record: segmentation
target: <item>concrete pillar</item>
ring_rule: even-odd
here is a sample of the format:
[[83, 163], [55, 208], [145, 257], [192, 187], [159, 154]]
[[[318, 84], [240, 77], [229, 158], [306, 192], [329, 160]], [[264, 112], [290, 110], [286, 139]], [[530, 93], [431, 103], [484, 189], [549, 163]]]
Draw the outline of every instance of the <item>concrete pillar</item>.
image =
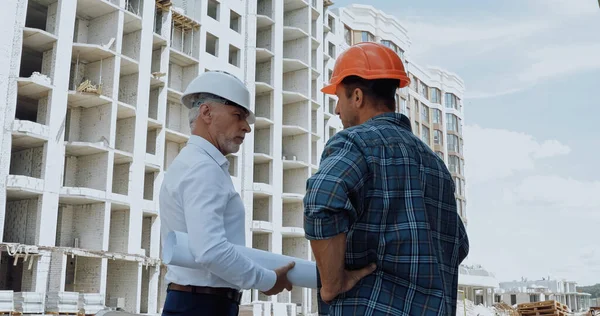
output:
[[[36, 264], [37, 265], [36, 269], [35, 280], [35, 286], [32, 290], [36, 292], [40, 292], [41, 293], [46, 291], [49, 277], [50, 275], [51, 261], [52, 255], [51, 257], [51, 252], [45, 251], [41, 251], [40, 256]], [[29, 259], [33, 261], [33, 258]]]
[[[256, 112], [255, 96], [256, 64], [252, 61], [256, 60], [256, 52], [254, 48], [256, 47], [256, 19], [251, 17], [257, 16], [257, 1], [245, 1], [245, 13], [242, 16], [244, 22], [241, 24], [242, 34], [246, 34], [243, 53], [246, 57], [242, 65], [245, 69], [243, 81], [251, 92], [252, 97], [251, 99], [252, 109]], [[242, 190], [241, 195], [246, 209], [245, 218], [246, 228], [245, 233], [246, 247], [252, 247], [252, 232], [250, 229], [253, 219], [253, 200], [254, 192], [253, 183], [254, 177], [253, 173], [254, 169], [253, 159], [254, 151], [254, 137], [255, 129], [252, 125], [251, 137], [247, 137], [241, 150], [241, 168]], [[251, 290], [246, 290], [242, 298], [242, 304], [249, 304], [251, 301]]]
[[[56, 35], [58, 39], [55, 45], [56, 55], [54, 74], [54, 89], [50, 92], [49, 99], [50, 105], [48, 122], [54, 122], [49, 127], [50, 133], [46, 148], [46, 162], [44, 166], [43, 177], [45, 184], [45, 188], [42, 198], [43, 209], [40, 214], [39, 222], [43, 224], [40, 231], [38, 245], [53, 246], [55, 242], [57, 225], [59, 193], [62, 186], [64, 160], [55, 157], [64, 157], [64, 134], [66, 121], [68, 82], [71, 65], [71, 58], [75, 19], [75, 13], [73, 2], [69, 0], [59, 0], [57, 9], [56, 22]], [[63, 122], [57, 125], [55, 122]]]
[[22, 47], [21, 43], [22, 39], [22, 32], [20, 27], [24, 24], [27, 1], [23, 0], [17, 1], [8, 1], [4, 3], [0, 12], [0, 24], [2, 31], [0, 34], [0, 43], [4, 43], [0, 49], [0, 119], [0, 127], [4, 127], [0, 130], [0, 180], [0, 221], [0, 241], [3, 241], [6, 198], [6, 182], [5, 180], [9, 173], [10, 167], [11, 149], [12, 139], [11, 132], [16, 110], [15, 106], [17, 97], [17, 78], [19, 74]]

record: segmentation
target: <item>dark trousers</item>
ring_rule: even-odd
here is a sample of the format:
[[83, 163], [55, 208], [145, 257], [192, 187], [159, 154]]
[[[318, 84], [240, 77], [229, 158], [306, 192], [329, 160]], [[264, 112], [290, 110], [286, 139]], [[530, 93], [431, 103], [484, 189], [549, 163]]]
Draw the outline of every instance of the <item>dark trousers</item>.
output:
[[235, 302], [225, 297], [221, 296], [168, 290], [167, 295], [162, 314], [164, 316], [185, 316], [189, 315], [216, 316], [237, 316], [239, 312], [239, 305]]

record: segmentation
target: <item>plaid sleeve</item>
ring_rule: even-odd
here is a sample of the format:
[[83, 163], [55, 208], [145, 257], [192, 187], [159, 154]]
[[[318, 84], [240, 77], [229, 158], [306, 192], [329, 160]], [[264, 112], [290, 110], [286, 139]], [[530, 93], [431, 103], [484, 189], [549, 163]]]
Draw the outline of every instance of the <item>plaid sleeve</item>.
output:
[[350, 224], [357, 216], [356, 206], [351, 203], [357, 197], [368, 177], [368, 165], [365, 157], [357, 144], [353, 142], [352, 137], [347, 133], [337, 133], [327, 144], [322, 155], [320, 167], [317, 173], [308, 179], [306, 194], [304, 198], [304, 223], [305, 237], [310, 240], [326, 239], [348, 231]]

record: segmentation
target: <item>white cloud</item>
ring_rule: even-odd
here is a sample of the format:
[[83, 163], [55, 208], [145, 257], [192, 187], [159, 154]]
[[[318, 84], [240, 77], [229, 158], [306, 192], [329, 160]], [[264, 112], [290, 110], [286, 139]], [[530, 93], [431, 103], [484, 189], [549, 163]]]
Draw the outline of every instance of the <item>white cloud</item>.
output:
[[493, 181], [511, 176], [518, 172], [526, 171], [534, 169], [536, 159], [547, 158], [570, 153], [569, 147], [555, 140], [549, 140], [542, 142], [536, 141], [531, 135], [500, 129], [488, 129], [476, 125], [472, 126], [467, 125], [464, 129], [465, 153], [465, 158], [468, 162], [466, 169], [466, 176], [472, 184], [483, 183]]
[[517, 74], [517, 78], [522, 82], [538, 82], [542, 80], [586, 70], [600, 69], [600, 43], [581, 43], [567, 46], [558, 45], [546, 46], [537, 50], [528, 53], [527, 55], [532, 61], [532, 66]]
[[[418, 62], [422, 60], [442, 59], [445, 67], [452, 68], [471, 65], [475, 59], [490, 60], [483, 70], [479, 70], [475, 77], [464, 74], [467, 87], [465, 98], [476, 99], [496, 97], [511, 94], [529, 89], [542, 82], [583, 71], [600, 69], [600, 46], [596, 30], [599, 26], [600, 16], [597, 2], [592, 0], [533, 0], [524, 4], [522, 14], [500, 18], [491, 14], [479, 17], [462, 17], [458, 16], [447, 18], [412, 17], [402, 23], [406, 25], [413, 42], [409, 55]], [[570, 32], [584, 39], [578, 43], [572, 43], [564, 36]], [[583, 20], [591, 22], [586, 26], [577, 26], [572, 23]]]
[[592, 181], [580, 181], [575, 179], [562, 177], [554, 175], [538, 175], [527, 177], [513, 190], [520, 201], [530, 203], [537, 203], [541, 201], [546, 205], [550, 205], [554, 207], [577, 210], [581, 211], [590, 210], [596, 211], [600, 209], [600, 181], [590, 182]]
[[[450, 20], [441, 22], [433, 23], [418, 21], [408, 21], [404, 23], [408, 29], [409, 35], [413, 40], [411, 51], [411, 55], [419, 55], [445, 48], [450, 50], [451, 46], [456, 46], [470, 44], [474, 44], [477, 49], [489, 48], [504, 44], [507, 40], [512, 41], [522, 39], [552, 27], [552, 24], [547, 21], [521, 21], [523, 22], [498, 20], [493, 22], [487, 19], [478, 22], [471, 20], [468, 22], [459, 22], [455, 20]], [[469, 51], [461, 49], [460, 54], [469, 53]]]
[[588, 15], [593, 15], [597, 14], [598, 10], [598, 2], [595, 0], [530, 0], [532, 4], [538, 8], [538, 10], [545, 11], [557, 16], [573, 17], [575, 18]]
[[467, 162], [467, 205], [468, 229], [471, 246], [471, 252], [467, 261], [471, 263], [480, 263], [496, 275], [499, 281], [508, 281], [522, 277], [537, 278], [548, 276], [571, 279], [581, 283], [600, 282], [600, 271], [595, 271], [592, 264], [600, 263], [600, 246], [597, 242], [597, 228], [600, 223], [600, 182], [586, 181], [549, 174], [543, 174], [540, 169], [541, 162], [552, 165], [548, 158], [571, 153], [569, 147], [555, 140], [538, 140], [528, 134], [499, 129], [491, 129], [468, 125], [465, 129], [465, 158]]

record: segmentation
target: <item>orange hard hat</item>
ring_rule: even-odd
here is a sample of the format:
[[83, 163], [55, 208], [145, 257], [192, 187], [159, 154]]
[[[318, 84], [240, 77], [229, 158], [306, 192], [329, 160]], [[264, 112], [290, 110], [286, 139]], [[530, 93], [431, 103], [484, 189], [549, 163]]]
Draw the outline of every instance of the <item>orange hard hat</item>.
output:
[[400, 80], [399, 89], [410, 85], [410, 80], [406, 72], [402, 61], [395, 51], [381, 44], [372, 42], [362, 42], [351, 46], [339, 55], [336, 61], [330, 83], [320, 90], [326, 94], [335, 94], [337, 87], [345, 77], [354, 75], [368, 80], [375, 79], [396, 79]]

